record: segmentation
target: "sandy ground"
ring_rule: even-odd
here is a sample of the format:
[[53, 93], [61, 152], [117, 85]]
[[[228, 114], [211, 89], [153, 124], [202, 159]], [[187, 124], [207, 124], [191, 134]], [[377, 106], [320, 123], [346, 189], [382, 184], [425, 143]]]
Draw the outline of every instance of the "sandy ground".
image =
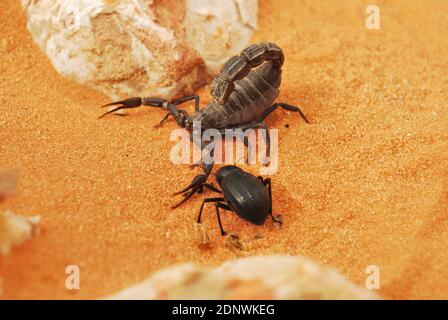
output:
[[[447, 99], [448, 44], [446, 40], [448, 1], [376, 1], [382, 10], [381, 31], [369, 31], [364, 26], [366, 1], [284, 1], [261, 1], [259, 28], [253, 41], [273, 40], [284, 49], [286, 60], [279, 100], [302, 106], [314, 124], [308, 126], [294, 114], [279, 110], [267, 122], [270, 127], [279, 128], [280, 169], [273, 177], [274, 211], [283, 215], [286, 224], [279, 231], [269, 222], [261, 227], [251, 225], [229, 214], [223, 217], [223, 224], [246, 240], [261, 232], [265, 237], [254, 242], [249, 255], [279, 253], [304, 255], [337, 269], [350, 279], [363, 286], [368, 265], [377, 265], [381, 271], [381, 294], [388, 298], [448, 298], [448, 124]], [[24, 17], [17, 0], [0, 1], [0, 106], [0, 168], [18, 167], [21, 177], [18, 195], [0, 204], [0, 210], [9, 209], [22, 215], [42, 215], [42, 235], [0, 259], [0, 273], [4, 279], [4, 298], [94, 298], [111, 293], [140, 280], [160, 268], [190, 260], [213, 266], [236, 255], [225, 247], [211, 210], [207, 211], [204, 222], [213, 241], [212, 249], [206, 251], [199, 249], [195, 241], [193, 223], [203, 196], [197, 196], [185, 206], [173, 211], [169, 207], [176, 201], [169, 193], [189, 183], [195, 173], [186, 166], [174, 166], [168, 158], [173, 143], [168, 140], [175, 123], [171, 121], [160, 130], [151, 127], [164, 116], [164, 111], [141, 109], [126, 117], [97, 118], [107, 98], [58, 75], [47, 58], [32, 41], [26, 30]], [[65, 289], [65, 267], [76, 263], [81, 269], [81, 289], [75, 292]], [[209, 99], [207, 87], [200, 91], [203, 104]]]

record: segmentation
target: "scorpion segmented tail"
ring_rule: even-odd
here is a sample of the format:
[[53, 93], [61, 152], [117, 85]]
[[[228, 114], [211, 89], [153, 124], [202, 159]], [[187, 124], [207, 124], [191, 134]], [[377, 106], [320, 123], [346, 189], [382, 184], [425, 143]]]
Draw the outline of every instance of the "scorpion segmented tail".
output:
[[222, 69], [220, 74], [216, 76], [211, 85], [211, 93], [217, 103], [224, 105], [235, 88], [235, 82], [244, 78], [250, 73], [251, 69], [260, 66], [263, 62], [270, 61], [273, 67], [280, 69], [284, 62], [284, 57], [282, 49], [275, 44], [270, 42], [269, 42], [252, 45], [243, 50], [239, 56], [235, 56], [229, 59]]

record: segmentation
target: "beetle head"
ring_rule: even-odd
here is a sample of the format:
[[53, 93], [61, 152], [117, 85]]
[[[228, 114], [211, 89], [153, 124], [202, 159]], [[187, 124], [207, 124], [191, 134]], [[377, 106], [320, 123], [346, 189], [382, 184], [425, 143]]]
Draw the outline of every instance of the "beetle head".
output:
[[230, 173], [238, 171], [243, 171], [242, 169], [236, 166], [231, 165], [227, 166], [226, 166], [219, 168], [215, 174], [217, 182], [220, 184], [223, 179]]

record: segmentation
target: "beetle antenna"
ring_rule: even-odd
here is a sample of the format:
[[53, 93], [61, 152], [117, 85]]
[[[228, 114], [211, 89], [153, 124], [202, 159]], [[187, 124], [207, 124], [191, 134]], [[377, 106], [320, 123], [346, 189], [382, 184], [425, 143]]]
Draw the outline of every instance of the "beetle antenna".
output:
[[234, 166], [242, 159], [244, 159], [244, 156], [241, 157], [234, 162], [233, 164]]

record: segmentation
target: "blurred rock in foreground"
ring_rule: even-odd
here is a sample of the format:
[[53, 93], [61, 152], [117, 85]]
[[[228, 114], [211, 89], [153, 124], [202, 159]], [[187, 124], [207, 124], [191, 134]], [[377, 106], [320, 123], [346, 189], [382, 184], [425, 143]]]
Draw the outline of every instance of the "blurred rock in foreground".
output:
[[7, 212], [0, 213], [0, 254], [5, 255], [9, 254], [12, 246], [16, 246], [20, 245], [31, 238], [31, 237], [39, 232], [40, 216], [29, 217], [25, 217], [21, 216], [9, 211], [5, 211]]
[[328, 268], [320, 266], [306, 258], [298, 256], [256, 256], [229, 261], [214, 269], [205, 268], [192, 264], [185, 264], [167, 269], [159, 272], [138, 284], [124, 289], [107, 299], [375, 299], [379, 298], [374, 292], [361, 288], [350, 282], [337, 272]]
[[27, 26], [34, 40], [47, 55], [59, 73], [106, 94], [112, 99], [131, 96], [155, 96], [169, 98], [183, 94], [192, 94], [194, 90], [208, 81], [210, 76], [218, 72], [220, 68], [229, 57], [239, 53], [248, 44], [253, 31], [256, 27], [258, 6], [257, 0], [168, 0], [164, 1], [146, 0], [129, 0], [117, 1], [95, 0], [90, 1], [76, 0], [42, 0], [38, 1], [20, 0], [27, 17]]

